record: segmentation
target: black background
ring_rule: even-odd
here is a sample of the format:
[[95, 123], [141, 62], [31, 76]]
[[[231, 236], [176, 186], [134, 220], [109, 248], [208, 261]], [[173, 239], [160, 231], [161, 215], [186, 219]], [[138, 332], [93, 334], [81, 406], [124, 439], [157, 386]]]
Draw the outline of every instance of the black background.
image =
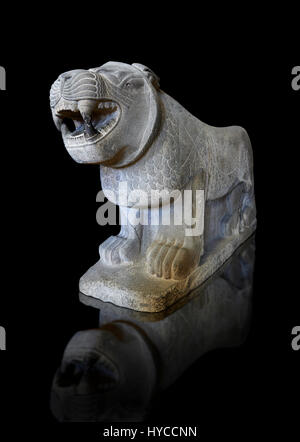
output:
[[101, 428], [92, 424], [58, 424], [49, 411], [49, 395], [53, 375], [59, 364], [65, 345], [76, 331], [97, 326], [97, 311], [81, 305], [78, 300], [78, 279], [98, 258], [98, 244], [118, 229], [113, 227], [101, 228], [96, 223], [96, 194], [100, 188], [99, 167], [79, 165], [71, 160], [52, 121], [48, 100], [50, 86], [60, 73], [71, 69], [96, 67], [109, 60], [144, 63], [161, 77], [161, 88], [201, 120], [214, 126], [241, 125], [248, 131], [254, 150], [255, 181], [258, 221], [254, 291], [254, 309], [251, 332], [245, 344], [240, 349], [216, 351], [203, 357], [188, 370], [178, 382], [158, 397], [149, 419], [153, 424], [198, 424], [204, 434], [212, 435], [216, 429], [227, 435], [241, 435], [260, 432], [275, 434], [282, 429], [286, 434], [297, 426], [295, 401], [299, 396], [299, 353], [291, 350], [291, 329], [299, 323], [299, 289], [295, 283], [298, 276], [298, 199], [299, 101], [300, 93], [291, 89], [292, 67], [299, 64], [299, 51], [294, 50], [295, 39], [290, 32], [283, 41], [279, 26], [271, 36], [269, 28], [263, 28], [259, 38], [254, 21], [249, 35], [244, 22], [236, 21], [234, 37], [229, 40], [226, 28], [217, 30], [212, 20], [210, 31], [202, 34], [199, 29], [207, 18], [202, 18], [194, 32], [190, 32], [194, 24], [184, 23], [189, 31], [184, 31], [182, 21], [167, 32], [160, 18], [148, 25], [133, 28], [130, 37], [124, 20], [96, 30], [95, 36], [55, 21], [43, 32], [43, 23], [35, 23], [34, 32], [29, 35], [30, 22], [25, 25], [26, 32], [15, 29], [17, 40], [7, 40], [0, 62], [7, 69], [7, 90], [0, 95], [3, 158], [2, 162], [3, 242], [3, 268], [0, 316], [0, 324], [7, 327], [7, 352], [0, 352], [0, 391], [3, 410], [0, 429], [7, 423], [10, 430], [20, 429], [34, 440], [43, 439], [44, 435], [60, 436], [88, 435], [87, 440], [97, 440]]

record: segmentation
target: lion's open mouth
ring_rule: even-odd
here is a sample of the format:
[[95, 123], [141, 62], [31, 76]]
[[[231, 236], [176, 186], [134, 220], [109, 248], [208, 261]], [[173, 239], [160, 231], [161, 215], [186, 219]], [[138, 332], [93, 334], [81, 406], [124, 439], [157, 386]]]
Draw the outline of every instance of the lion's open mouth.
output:
[[120, 117], [120, 108], [116, 102], [106, 100], [104, 101], [98, 102], [97, 106], [93, 111], [91, 115], [68, 109], [59, 109], [56, 114], [62, 120], [61, 131], [65, 142], [69, 147], [95, 143], [105, 137], [114, 129], [118, 122]]

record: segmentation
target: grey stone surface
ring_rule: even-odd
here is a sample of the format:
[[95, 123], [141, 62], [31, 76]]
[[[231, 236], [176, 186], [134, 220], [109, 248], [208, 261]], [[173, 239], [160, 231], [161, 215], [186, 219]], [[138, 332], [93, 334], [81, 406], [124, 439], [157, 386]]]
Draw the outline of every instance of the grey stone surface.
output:
[[[100, 260], [80, 279], [80, 290], [87, 295], [140, 311], [156, 312], [165, 309], [199, 285], [223, 264], [238, 246], [252, 234], [256, 226], [256, 213], [254, 193], [252, 149], [248, 135], [243, 128], [235, 126], [220, 128], [210, 126], [200, 121], [159, 88], [159, 78], [148, 68], [139, 64], [130, 65], [116, 62], [109, 62], [96, 69], [71, 71], [61, 75], [51, 88], [50, 99], [54, 122], [61, 132], [66, 149], [74, 160], [81, 163], [101, 164], [100, 170], [102, 187], [109, 200], [119, 205], [122, 224], [120, 233], [115, 237], [111, 237], [99, 246]], [[136, 225], [132, 220], [138, 218], [145, 220], [157, 213], [161, 215], [167, 210], [171, 195], [183, 196], [186, 190], [193, 190], [192, 209], [196, 226], [204, 222], [204, 230], [197, 235], [187, 236], [187, 225], [162, 225]], [[148, 200], [141, 202], [125, 201], [118, 185], [125, 182], [129, 192], [140, 190], [146, 194]], [[167, 192], [156, 207], [152, 203], [150, 213], [151, 191], [163, 191]], [[197, 211], [200, 204], [195, 196], [197, 191], [202, 190], [204, 199], [203, 210]], [[175, 211], [175, 200], [171, 205], [171, 213]]]

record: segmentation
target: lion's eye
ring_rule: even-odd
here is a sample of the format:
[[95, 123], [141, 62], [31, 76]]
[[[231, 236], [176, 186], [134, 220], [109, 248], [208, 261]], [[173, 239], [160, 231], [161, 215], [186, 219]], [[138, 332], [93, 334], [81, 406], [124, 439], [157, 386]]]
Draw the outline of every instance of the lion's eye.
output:
[[137, 78], [135, 78], [128, 81], [124, 84], [127, 89], [136, 90], [143, 86], [144, 84], [144, 83], [143, 79]]

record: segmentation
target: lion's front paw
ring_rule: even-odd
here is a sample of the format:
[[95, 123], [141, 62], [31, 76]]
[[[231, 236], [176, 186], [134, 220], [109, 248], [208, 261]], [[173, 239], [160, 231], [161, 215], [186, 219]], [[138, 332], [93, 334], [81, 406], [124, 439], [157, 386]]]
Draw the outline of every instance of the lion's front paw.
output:
[[201, 253], [201, 250], [199, 238], [194, 238], [190, 237], [181, 241], [174, 239], [167, 239], [163, 237], [158, 237], [158, 239], [153, 242], [148, 249], [146, 255], [147, 271], [151, 274], [166, 279], [172, 279], [177, 280], [184, 279], [198, 266]]
[[135, 259], [139, 251], [139, 243], [134, 239], [130, 239], [120, 236], [111, 236], [99, 246], [99, 251], [100, 257], [103, 262], [108, 265], [117, 265], [123, 263], [132, 263]]

